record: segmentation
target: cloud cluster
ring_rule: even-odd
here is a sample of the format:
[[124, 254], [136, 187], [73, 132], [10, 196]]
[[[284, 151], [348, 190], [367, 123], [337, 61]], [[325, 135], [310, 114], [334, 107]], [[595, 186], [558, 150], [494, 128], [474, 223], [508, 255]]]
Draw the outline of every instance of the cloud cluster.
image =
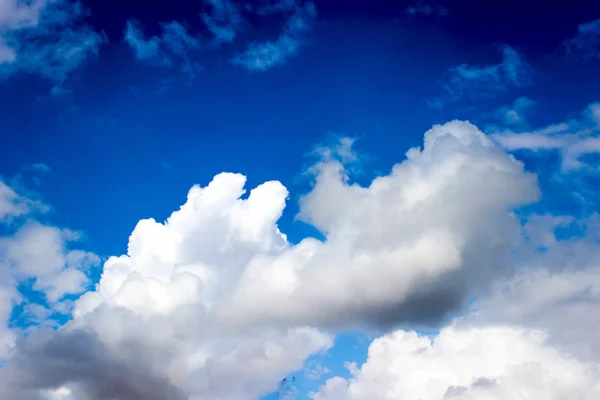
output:
[[70, 74], [82, 65], [90, 57], [98, 54], [99, 48], [105, 38], [82, 20], [88, 13], [80, 3], [67, 0], [50, 1], [40, 0], [25, 2], [14, 0], [0, 0], [0, 77], [20, 73], [24, 73], [40, 75], [55, 84], [55, 92], [60, 92]]
[[553, 124], [536, 130], [515, 132], [510, 129], [492, 134], [494, 138], [505, 149], [511, 151], [521, 150], [540, 151], [558, 151], [562, 156], [562, 171], [564, 172], [586, 168], [596, 168], [593, 164], [589, 164], [582, 160], [585, 155], [596, 154], [600, 153], [600, 139], [598, 135], [600, 128], [600, 103], [592, 103], [585, 108], [580, 118]]
[[[41, 331], [22, 339], [0, 374], [0, 390], [11, 398], [40, 395], [40, 390], [62, 389], [78, 399], [192, 398], [248, 399], [273, 391], [283, 376], [301, 367], [308, 356], [327, 349], [333, 340], [327, 330], [354, 326], [386, 328], [401, 322], [438, 322], [446, 313], [460, 307], [466, 298], [484, 289], [494, 277], [505, 273], [504, 254], [519, 238], [519, 224], [509, 211], [539, 198], [537, 179], [470, 123], [455, 121], [434, 127], [425, 134], [424, 147], [411, 149], [389, 175], [376, 178], [367, 188], [351, 183], [342, 163], [336, 161], [335, 152], [314, 167], [314, 188], [302, 198], [299, 218], [314, 225], [326, 236], [324, 241], [308, 238], [294, 246], [276, 226], [289, 192], [276, 180], [257, 186], [244, 198], [244, 175], [220, 173], [205, 187], [193, 186], [184, 205], [163, 223], [150, 219], [140, 221], [129, 238], [127, 254], [107, 259], [98, 285], [75, 301], [73, 319], [56, 333]], [[342, 159], [348, 160], [348, 149], [340, 145]]]
[[448, 16], [448, 9], [439, 4], [433, 3], [429, 3], [423, 0], [419, 0], [418, 2], [406, 8], [405, 12], [411, 16], [422, 15], [426, 16], [435, 15], [441, 17]]
[[349, 380], [339, 377], [329, 379], [312, 398], [316, 400], [365, 400], [375, 398], [385, 400], [399, 399], [412, 400], [426, 399], [430, 400], [521, 399], [543, 398], [551, 400], [572, 399], [592, 400], [600, 396], [600, 373], [596, 365], [578, 360], [549, 346], [543, 333], [506, 326], [490, 326], [482, 328], [446, 327], [433, 340], [412, 331], [397, 331], [374, 340], [370, 345], [368, 359], [360, 369], [352, 368], [353, 376]]

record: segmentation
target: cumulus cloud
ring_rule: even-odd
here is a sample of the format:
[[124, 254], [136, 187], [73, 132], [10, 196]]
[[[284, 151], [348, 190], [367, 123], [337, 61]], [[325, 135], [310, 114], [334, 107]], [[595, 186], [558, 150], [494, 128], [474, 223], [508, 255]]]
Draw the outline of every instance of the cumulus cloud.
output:
[[244, 52], [235, 55], [231, 60], [232, 63], [240, 65], [250, 70], [259, 71], [265, 71], [271, 68], [285, 63], [290, 57], [294, 56], [305, 43], [305, 36], [315, 22], [317, 14], [315, 4], [310, 1], [300, 5], [294, 5], [292, 14], [287, 21], [280, 36], [275, 40], [259, 42], [252, 42]]
[[597, 365], [584, 362], [559, 351], [546, 343], [547, 337], [541, 332], [499, 325], [481, 328], [447, 327], [432, 339], [412, 331], [397, 331], [374, 340], [369, 348], [368, 359], [348, 380], [338, 377], [329, 380], [311, 397], [315, 400], [357, 400], [366, 399], [444, 400], [538, 398], [557, 400], [566, 398], [593, 399], [600, 396], [600, 374]]
[[190, 56], [191, 52], [199, 49], [200, 45], [199, 39], [190, 34], [187, 29], [182, 23], [175, 21], [161, 24], [162, 34], [160, 37], [154, 36], [146, 39], [140, 22], [136, 20], [129, 20], [126, 24], [124, 34], [124, 40], [132, 49], [137, 60], [146, 62], [158, 66], [171, 67], [179, 63], [181, 71], [190, 77], [194, 77], [196, 72], [200, 67], [198, 63]]
[[13, 396], [65, 387], [76, 399], [190, 398], [248, 399], [276, 390], [281, 377], [301, 367], [307, 357], [331, 347], [332, 336], [323, 330], [357, 326], [383, 328], [402, 322], [436, 322], [472, 294], [484, 289], [497, 274], [502, 274], [505, 251], [518, 241], [520, 226], [509, 210], [536, 200], [540, 196], [535, 176], [525, 172], [522, 164], [505, 153], [473, 125], [457, 121], [435, 126], [425, 134], [424, 149], [412, 148], [403, 162], [394, 166], [390, 175], [378, 177], [366, 188], [350, 182], [342, 163], [333, 158], [325, 158], [314, 167], [314, 188], [302, 198], [299, 218], [314, 225], [326, 236], [324, 241], [308, 238], [294, 246], [277, 227], [288, 193], [281, 183], [272, 180], [256, 187], [244, 198], [246, 177], [229, 173], [218, 174], [207, 187], [192, 187], [184, 205], [163, 223], [150, 219], [140, 221], [130, 236], [127, 254], [107, 259], [98, 285], [75, 301], [72, 321], [55, 333], [42, 331], [20, 340], [14, 354], [0, 373], [5, 392]]
[[58, 92], [73, 71], [79, 68], [92, 56], [97, 55], [104, 38], [83, 20], [88, 11], [79, 3], [66, 0], [55, 1], [39, 0], [24, 2], [16, 0], [1, 0], [0, 5], [0, 76], [6, 77], [18, 73], [24, 73], [40, 75], [55, 84]]
[[536, 130], [515, 132], [511, 130], [502, 131], [493, 134], [494, 139], [509, 151], [521, 150], [542, 151], [558, 151], [562, 156], [562, 171], [566, 172], [583, 168], [596, 168], [581, 159], [586, 155], [600, 153], [600, 139], [598, 135], [600, 128], [600, 103], [592, 103], [586, 107], [580, 118], [552, 124]]
[[413, 16], [418, 15], [430, 16], [431, 15], [444, 16], [448, 16], [448, 10], [444, 7], [439, 4], [433, 3], [429, 3], [423, 0], [419, 0], [418, 2], [406, 8], [405, 12], [408, 14]]
[[564, 42], [567, 54], [576, 56], [584, 60], [596, 59], [600, 58], [600, 19], [598, 19], [593, 21], [579, 25], [577, 29], [577, 34]]
[[502, 60], [500, 63], [491, 65], [474, 65], [463, 64], [453, 67], [449, 71], [449, 79], [444, 88], [450, 100], [457, 100], [465, 96], [475, 97], [476, 96], [494, 96], [510, 88], [526, 86], [531, 82], [532, 76], [532, 68], [522, 56], [522, 55], [510, 46], [506, 45], [502, 47]]

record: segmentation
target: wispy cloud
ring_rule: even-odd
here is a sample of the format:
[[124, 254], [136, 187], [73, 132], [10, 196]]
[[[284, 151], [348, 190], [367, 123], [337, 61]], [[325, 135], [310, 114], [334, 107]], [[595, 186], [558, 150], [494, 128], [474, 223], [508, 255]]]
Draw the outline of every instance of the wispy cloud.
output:
[[200, 67], [190, 56], [191, 52], [196, 50], [200, 47], [200, 43], [199, 39], [191, 35], [183, 24], [177, 21], [161, 24], [162, 32], [161, 37], [153, 36], [149, 38], [145, 37], [142, 27], [139, 21], [135, 20], [129, 20], [126, 24], [124, 35], [124, 40], [132, 49], [137, 60], [146, 62], [155, 66], [172, 67], [175, 65], [179, 65], [182, 71], [191, 78]]
[[431, 104], [441, 105], [446, 101], [455, 101], [466, 96], [473, 97], [492, 97], [511, 88], [526, 86], [531, 83], [533, 70], [527, 62], [513, 47], [506, 45], [502, 47], [502, 60], [499, 64], [485, 65], [475, 65], [463, 64], [450, 68], [448, 81], [443, 86], [446, 92], [446, 96], [435, 99]]
[[532, 108], [536, 102], [527, 97], [523, 96], [518, 98], [509, 106], [501, 107], [494, 112], [496, 118], [503, 124], [507, 126], [527, 126], [527, 119], [526, 112]]
[[578, 28], [577, 35], [565, 41], [565, 46], [567, 54], [579, 57], [585, 60], [590, 59], [600, 58], [600, 19], [599, 19], [579, 25]]
[[584, 169], [599, 171], [597, 165], [589, 164], [582, 160], [585, 155], [600, 154], [600, 103], [592, 103], [584, 110], [580, 119], [574, 119], [559, 123], [552, 124], [536, 130], [515, 132], [511, 130], [493, 133], [494, 139], [505, 149], [511, 151], [519, 150], [542, 151], [558, 151], [562, 156], [562, 163], [561, 168], [562, 172]]
[[82, 66], [87, 59], [98, 54], [100, 46], [106, 39], [83, 20], [89, 13], [80, 3], [63, 0], [52, 1], [44, 0], [31, 1], [33, 2], [6, 1], [0, 2], [0, 79], [19, 73], [37, 74], [54, 83], [56, 93], [64, 92], [63, 86], [72, 72]]
[[280, 36], [275, 40], [251, 43], [245, 51], [234, 56], [231, 60], [232, 63], [240, 65], [250, 70], [257, 71], [265, 71], [275, 66], [283, 64], [291, 57], [295, 55], [304, 43], [304, 36], [310, 29], [314, 23], [317, 15], [316, 8], [313, 2], [308, 2], [304, 4], [296, 6], [292, 14], [287, 21]]
[[423, 0], [419, 0], [418, 2], [406, 8], [405, 12], [408, 14], [413, 16], [418, 15], [422, 15], [429, 16], [433, 15], [438, 16], [448, 16], [448, 9], [436, 3], [429, 3]]
[[201, 13], [201, 18], [209, 30], [213, 35], [216, 44], [225, 43], [231, 43], [237, 35], [241, 29], [244, 21], [239, 4], [229, 0], [204, 0], [204, 4], [208, 6], [209, 10]]

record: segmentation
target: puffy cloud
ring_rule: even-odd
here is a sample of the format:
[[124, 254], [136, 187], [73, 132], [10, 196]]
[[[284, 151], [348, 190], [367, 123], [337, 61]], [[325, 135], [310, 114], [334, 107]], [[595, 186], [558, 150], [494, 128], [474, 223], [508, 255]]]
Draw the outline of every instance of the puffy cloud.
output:
[[379, 327], [410, 321], [435, 321], [460, 304], [477, 289], [484, 288], [503, 266], [503, 254], [519, 236], [519, 224], [510, 214], [511, 209], [538, 199], [536, 177], [525, 172], [522, 164], [506, 154], [472, 124], [457, 121], [435, 126], [425, 134], [424, 149], [410, 149], [404, 162], [397, 164], [389, 175], [378, 177], [367, 188], [352, 184], [338, 158], [354, 160], [348, 139], [329, 152], [318, 151], [326, 157], [312, 169], [316, 181], [312, 190], [302, 198], [300, 218], [322, 230], [326, 241], [307, 238], [296, 245], [289, 243], [277, 226], [289, 192], [278, 182], [270, 181], [256, 187], [244, 198], [245, 176], [227, 173], [217, 175], [207, 187], [193, 186], [184, 205], [163, 223], [150, 219], [140, 221], [130, 236], [127, 254], [107, 259], [95, 290], [86, 293], [75, 302], [72, 321], [55, 333], [41, 331], [21, 340], [0, 376], [5, 396], [13, 397], [66, 387], [76, 399], [133, 398], [247, 399], [275, 390], [282, 377], [302, 366], [306, 357], [330, 347], [332, 337], [319, 329], [371, 325]]
[[0, 0], [0, 75], [5, 77], [17, 73], [38, 74], [54, 83], [57, 92], [59, 92], [71, 73], [82, 65], [90, 57], [98, 54], [99, 47], [105, 39], [82, 20], [88, 12], [80, 3], [64, 0], [57, 1], [39, 0], [24, 2], [16, 0]]
[[444, 329], [433, 339], [418, 334], [413, 331], [397, 331], [374, 340], [369, 347], [368, 359], [349, 381], [339, 377], [330, 379], [312, 398], [316, 400], [353, 400], [368, 399], [443, 400], [539, 398], [554, 400], [573, 398], [591, 400], [600, 396], [600, 373], [597, 365], [581, 361], [557, 350], [546, 342], [547, 336], [540, 332], [505, 326], [474, 327], [470, 328], [452, 326]]
[[[469, 321], [481, 324], [499, 323], [525, 326], [535, 329], [542, 329], [550, 333], [550, 342], [557, 347], [582, 359], [600, 361], [600, 344], [597, 339], [600, 329], [600, 320], [592, 317], [600, 305], [600, 254], [598, 228], [600, 224], [600, 216], [595, 214], [584, 221], [576, 220], [572, 217], [547, 215], [530, 217], [526, 228], [532, 244], [539, 250], [528, 257], [520, 257], [521, 268], [515, 276], [496, 283], [491, 294], [479, 300], [475, 305], [475, 314], [469, 317]], [[583, 233], [567, 238], [561, 238], [567, 231], [576, 232], [583, 229]]]
[[592, 167], [580, 159], [585, 155], [600, 153], [600, 139], [598, 135], [600, 128], [600, 103], [592, 103], [583, 111], [580, 119], [574, 119], [559, 123], [552, 124], [538, 130], [514, 132], [510, 130], [494, 133], [493, 137], [501, 146], [510, 151], [520, 150], [543, 151], [559, 151], [562, 156], [562, 172]]
[[531, 81], [532, 75], [532, 68], [513, 47], [506, 45], [502, 47], [502, 61], [498, 64], [473, 66], [466, 64], [462, 64], [451, 68], [449, 72], [450, 76], [448, 82], [443, 86], [449, 96], [449, 100], [457, 100], [466, 95], [473, 97], [482, 95], [485, 96], [493, 96], [505, 91], [511, 87], [520, 87], [528, 85]]
[[308, 1], [302, 5], [295, 5], [292, 15], [288, 19], [280, 36], [275, 41], [252, 42], [245, 51], [234, 56], [231, 60], [232, 63], [241, 65], [250, 70], [260, 71], [264, 71], [276, 66], [283, 64], [291, 57], [295, 55], [304, 43], [304, 37], [316, 20], [316, 8], [313, 2]]
[[431, 15], [444, 16], [448, 16], [448, 9], [438, 4], [431, 3], [431, 4], [423, 0], [419, 0], [418, 2], [406, 8], [405, 12], [408, 14], [413, 16], [418, 15], [430, 16]]
[[600, 19], [598, 19], [593, 21], [579, 25], [577, 31], [577, 35], [565, 41], [565, 46], [567, 53], [581, 58], [585, 60], [590, 59], [595, 59], [600, 58]]

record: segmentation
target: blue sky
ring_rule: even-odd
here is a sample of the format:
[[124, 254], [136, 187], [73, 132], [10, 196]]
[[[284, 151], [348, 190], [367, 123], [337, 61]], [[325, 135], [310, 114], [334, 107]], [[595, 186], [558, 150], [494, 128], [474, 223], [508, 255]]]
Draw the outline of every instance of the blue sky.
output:
[[[308, 398], [332, 377], [346, 378], [348, 388], [339, 398], [323, 389], [316, 399], [359, 399], [361, 380], [371, 369], [350, 373], [346, 361], [362, 366], [373, 337], [414, 328], [425, 337], [452, 323], [454, 317], [468, 315], [473, 300], [487, 297], [492, 317], [482, 318], [517, 326], [526, 326], [521, 319], [496, 319], [499, 301], [490, 287], [526, 267], [546, 268], [559, 275], [566, 267], [588, 273], [593, 266], [573, 265], [573, 260], [594, 260], [597, 238], [592, 235], [600, 197], [600, 6], [584, 1], [556, 2], [355, 1], [247, 0], [150, 1], [142, 6], [135, 2], [69, 0], [23, 2], [19, 0], [0, 0], [0, 276], [6, 280], [9, 343], [0, 357], [7, 366], [0, 383], [16, 368], [37, 357], [22, 350], [24, 337], [48, 324], [59, 335], [73, 334], [77, 300], [84, 292], [94, 293], [110, 257], [133, 253], [137, 245], [129, 238], [139, 220], [152, 218], [161, 223], [186, 202], [186, 195], [194, 184], [204, 187], [220, 172], [243, 173], [248, 191], [265, 182], [278, 181], [288, 190], [285, 210], [280, 212], [278, 189], [270, 186], [263, 201], [266, 212], [247, 217], [251, 226], [275, 226], [259, 233], [266, 244], [255, 249], [241, 238], [228, 236], [222, 260], [245, 259], [248, 247], [260, 257], [279, 253], [277, 228], [290, 249], [302, 249], [305, 237], [332, 244], [317, 263], [340, 264], [313, 286], [328, 294], [327, 277], [345, 274], [343, 264], [352, 262], [336, 256], [341, 248], [365, 248], [365, 257], [375, 257], [370, 242], [394, 246], [410, 239], [399, 233], [414, 227], [398, 216], [397, 225], [384, 226], [399, 196], [370, 202], [348, 188], [367, 188], [376, 177], [395, 177], [391, 168], [405, 160], [408, 149], [423, 147], [418, 163], [424, 181], [456, 149], [423, 145], [423, 134], [435, 125], [455, 120], [470, 121], [496, 150], [463, 144], [471, 166], [497, 159], [508, 175], [490, 175], [498, 183], [479, 183], [477, 174], [443, 178], [456, 182], [456, 193], [448, 191], [423, 216], [433, 215], [432, 226], [456, 229], [464, 240], [468, 228], [454, 226], [455, 206], [485, 197], [464, 217], [490, 224], [486, 234], [468, 226], [481, 237], [505, 231], [497, 210], [502, 209], [521, 229], [506, 235], [511, 244], [499, 254], [511, 254], [505, 274], [469, 273], [457, 296], [457, 287], [437, 291], [446, 297], [428, 299], [429, 283], [382, 306], [381, 299], [336, 316], [299, 311], [283, 321], [277, 310], [248, 311], [254, 329], [294, 329], [306, 326], [327, 337], [297, 346], [302, 349], [295, 359], [265, 369], [264, 379], [241, 378], [242, 393], [264, 396], [287, 376], [285, 386], [263, 399]], [[81, 399], [127, 398], [126, 392], [108, 394], [65, 372], [59, 378], [43, 380], [44, 370], [25, 378], [47, 391], [63, 388]], [[230, 217], [172, 235], [189, 239], [189, 251], [215, 246]], [[170, 259], [172, 253], [151, 250], [172, 239], [139, 231], [140, 260]], [[166, 398], [240, 398], [210, 386], [212, 391], [182, 383]], [[483, 265], [490, 241], [460, 248], [461, 257]], [[341, 293], [322, 298], [324, 311], [352, 309]], [[141, 368], [126, 361], [104, 360], [99, 367]], [[443, 124], [459, 140], [470, 127]], [[388, 261], [372, 258], [368, 267], [376, 276]], [[555, 326], [542, 317], [534, 327], [551, 333]], [[566, 262], [561, 267], [548, 267], [549, 253]], [[369, 298], [371, 291], [350, 285], [358, 298]], [[342, 184], [328, 175], [329, 168], [341, 168]], [[480, 193], [475, 196], [467, 191], [502, 190], [489, 198]], [[400, 261], [396, 268], [413, 268], [419, 261]], [[353, 246], [339, 239], [358, 231]], [[230, 215], [226, 208], [205, 211], [215, 215]], [[524, 171], [510, 164], [513, 157], [523, 162]], [[409, 222], [431, 232], [424, 221]], [[235, 192], [236, 179], [223, 179]], [[537, 175], [535, 186], [527, 178], [529, 172]], [[210, 319], [215, 329], [227, 329]], [[295, 335], [280, 343], [295, 343]], [[227, 346], [208, 341], [203, 346]]]

